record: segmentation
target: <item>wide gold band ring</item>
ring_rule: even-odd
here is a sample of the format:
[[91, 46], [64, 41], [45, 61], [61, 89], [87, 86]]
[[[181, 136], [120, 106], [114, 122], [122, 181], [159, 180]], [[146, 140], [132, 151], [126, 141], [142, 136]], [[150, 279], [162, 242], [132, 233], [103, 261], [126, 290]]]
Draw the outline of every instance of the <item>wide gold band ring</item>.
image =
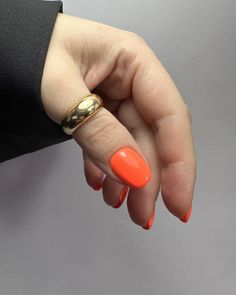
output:
[[103, 101], [101, 97], [95, 94], [89, 94], [89, 95], [85, 97], [78, 103], [68, 112], [67, 113], [61, 123], [61, 126], [63, 130], [66, 134], [70, 135], [82, 124], [86, 121], [100, 109], [103, 105]]

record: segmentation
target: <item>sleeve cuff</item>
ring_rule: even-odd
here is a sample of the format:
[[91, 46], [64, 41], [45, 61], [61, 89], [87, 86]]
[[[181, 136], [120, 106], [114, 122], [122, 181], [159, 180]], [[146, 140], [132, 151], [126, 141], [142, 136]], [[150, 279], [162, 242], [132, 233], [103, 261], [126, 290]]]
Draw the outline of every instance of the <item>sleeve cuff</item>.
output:
[[73, 137], [64, 133], [60, 125], [49, 118], [43, 107], [41, 97], [41, 81], [48, 48], [58, 12], [63, 12], [63, 5], [61, 1], [18, 0], [13, 2], [8, 0], [1, 0], [0, 21], [1, 32], [0, 37], [0, 98], [1, 102], [0, 117], [0, 133], [2, 137], [0, 141], [0, 161], [2, 161], [58, 143], [71, 139]]

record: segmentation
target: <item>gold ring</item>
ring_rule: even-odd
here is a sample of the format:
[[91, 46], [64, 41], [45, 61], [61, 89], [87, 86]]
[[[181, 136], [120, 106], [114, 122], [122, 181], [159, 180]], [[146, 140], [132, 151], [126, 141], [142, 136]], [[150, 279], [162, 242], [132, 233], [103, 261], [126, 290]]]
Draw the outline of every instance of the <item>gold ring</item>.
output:
[[63, 130], [66, 134], [70, 135], [82, 124], [86, 121], [100, 109], [103, 105], [103, 101], [101, 97], [95, 94], [89, 94], [89, 95], [85, 97], [78, 103], [68, 112], [67, 113], [61, 123], [61, 126]]

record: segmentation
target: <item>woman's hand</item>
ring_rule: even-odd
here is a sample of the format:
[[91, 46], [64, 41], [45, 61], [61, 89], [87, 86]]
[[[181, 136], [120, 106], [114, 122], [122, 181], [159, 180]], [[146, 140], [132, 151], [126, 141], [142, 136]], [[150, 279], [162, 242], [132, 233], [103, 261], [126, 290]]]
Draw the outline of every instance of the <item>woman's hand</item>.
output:
[[[157, 198], [160, 188], [164, 202], [169, 211], [186, 222], [191, 208], [195, 179], [196, 167], [191, 130], [191, 119], [186, 105], [171, 78], [158, 59], [142, 38], [131, 32], [122, 30], [106, 25], [88, 20], [60, 14], [57, 19], [47, 55], [41, 86], [42, 101], [46, 112], [51, 119], [60, 124], [65, 115], [78, 101], [91, 92], [99, 94], [104, 99], [104, 107], [82, 125], [73, 133], [73, 137], [83, 150], [85, 174], [88, 184], [96, 189], [102, 184], [104, 201], [110, 206], [119, 207], [124, 199], [128, 186], [127, 206], [130, 217], [134, 222], [143, 227], [150, 228]], [[125, 147], [130, 147], [137, 151], [145, 159], [140, 170], [123, 175], [126, 169], [119, 171], [119, 167], [110, 166], [110, 160], [117, 151]], [[150, 177], [148, 165], [151, 171]], [[103, 182], [104, 172], [106, 176]]]

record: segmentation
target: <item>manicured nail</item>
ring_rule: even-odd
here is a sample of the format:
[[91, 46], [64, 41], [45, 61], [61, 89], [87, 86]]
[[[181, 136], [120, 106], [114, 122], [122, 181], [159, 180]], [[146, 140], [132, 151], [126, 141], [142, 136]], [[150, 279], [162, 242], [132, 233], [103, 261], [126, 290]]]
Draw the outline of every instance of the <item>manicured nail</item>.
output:
[[96, 191], [100, 190], [103, 186], [102, 184], [97, 184], [92, 187], [92, 188]]
[[192, 206], [187, 213], [183, 218], [179, 218], [182, 222], [187, 223], [191, 215], [192, 210]]
[[117, 205], [113, 206], [113, 208], [117, 208], [116, 209], [120, 207], [124, 201], [128, 190], [128, 188], [126, 185], [122, 190], [120, 196], [119, 203], [118, 201]]
[[124, 182], [130, 186], [136, 188], [141, 188], [147, 184], [151, 177], [151, 173], [150, 169], [145, 161], [134, 149], [128, 147], [124, 147], [117, 151], [112, 157], [110, 161], [111, 168], [114, 173]]
[[155, 214], [155, 209], [151, 216], [146, 226], [144, 227], [143, 228], [147, 230], [149, 230], [152, 226], [154, 220]]

